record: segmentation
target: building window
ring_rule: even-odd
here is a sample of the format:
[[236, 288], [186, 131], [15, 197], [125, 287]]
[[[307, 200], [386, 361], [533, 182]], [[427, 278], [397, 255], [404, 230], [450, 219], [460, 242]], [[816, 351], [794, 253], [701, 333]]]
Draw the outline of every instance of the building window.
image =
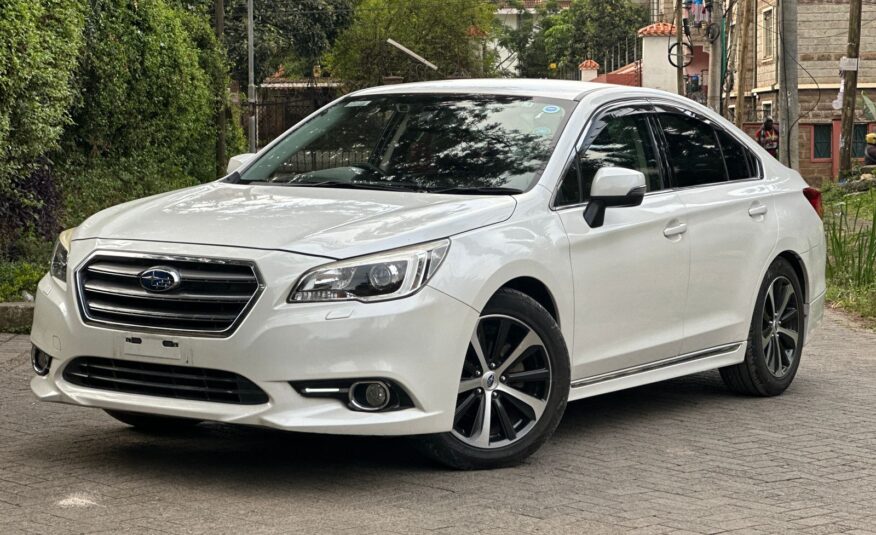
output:
[[762, 115], [762, 119], [765, 120], [767, 118], [772, 116], [772, 101], [766, 101], [761, 104]]
[[864, 158], [866, 147], [866, 135], [868, 132], [868, 124], [855, 124], [853, 129], [852, 146], [852, 158]]
[[775, 41], [773, 9], [766, 9], [762, 14], [763, 40], [764, 38], [763, 57], [765, 59], [772, 58], [774, 54]]
[[832, 125], [828, 124], [815, 124], [813, 128], [812, 159], [832, 159]]

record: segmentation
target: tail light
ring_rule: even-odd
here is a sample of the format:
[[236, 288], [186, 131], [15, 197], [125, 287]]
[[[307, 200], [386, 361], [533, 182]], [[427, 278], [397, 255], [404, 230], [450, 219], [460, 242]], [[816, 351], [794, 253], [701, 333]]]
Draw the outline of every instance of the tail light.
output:
[[822, 194], [819, 189], [808, 187], [803, 189], [803, 194], [816, 212], [819, 217], [823, 217]]

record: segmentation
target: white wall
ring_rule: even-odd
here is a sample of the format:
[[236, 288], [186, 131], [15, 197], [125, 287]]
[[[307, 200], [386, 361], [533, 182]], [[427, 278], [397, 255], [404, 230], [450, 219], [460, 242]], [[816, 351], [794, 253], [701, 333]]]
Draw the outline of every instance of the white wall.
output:
[[672, 42], [672, 37], [643, 37], [642, 67], [642, 86], [677, 93], [677, 86], [676, 70], [668, 61], [668, 49]]

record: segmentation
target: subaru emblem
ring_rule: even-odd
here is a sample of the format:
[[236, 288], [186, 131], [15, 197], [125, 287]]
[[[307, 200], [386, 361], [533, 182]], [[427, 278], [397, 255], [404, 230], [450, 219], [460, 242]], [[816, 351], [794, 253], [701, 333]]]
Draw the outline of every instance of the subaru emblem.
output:
[[181, 278], [179, 271], [172, 267], [160, 266], [155, 266], [144, 271], [139, 274], [139, 280], [141, 287], [150, 292], [164, 292], [172, 290], [180, 286]]

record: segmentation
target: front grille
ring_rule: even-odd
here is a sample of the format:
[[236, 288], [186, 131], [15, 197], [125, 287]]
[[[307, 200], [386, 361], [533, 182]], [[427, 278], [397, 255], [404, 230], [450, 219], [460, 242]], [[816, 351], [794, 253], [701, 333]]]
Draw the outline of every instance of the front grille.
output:
[[[91, 258], [76, 272], [82, 314], [86, 322], [92, 323], [157, 331], [180, 331], [188, 333], [221, 336], [231, 334], [255, 300], [262, 289], [256, 270], [251, 263], [229, 260], [182, 257], [160, 257], [141, 255], [98, 255]], [[180, 274], [180, 285], [176, 288], [162, 293], [144, 289], [140, 282], [140, 274], [155, 267], [172, 268]]]
[[268, 403], [268, 395], [252, 381], [232, 372], [201, 368], [139, 362], [97, 357], [76, 357], [64, 369], [63, 376], [66, 381], [79, 386], [119, 392], [191, 400], [250, 405]]

